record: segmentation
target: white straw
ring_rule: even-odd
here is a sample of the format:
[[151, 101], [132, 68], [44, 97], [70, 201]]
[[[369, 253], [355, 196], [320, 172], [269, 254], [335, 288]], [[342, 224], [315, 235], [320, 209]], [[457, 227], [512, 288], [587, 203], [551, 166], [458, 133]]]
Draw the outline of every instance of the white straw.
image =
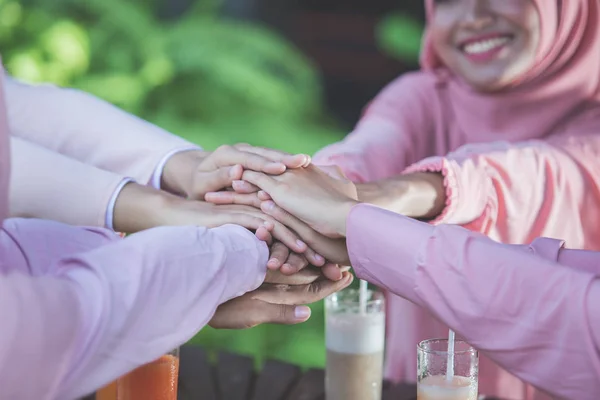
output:
[[363, 280], [360, 280], [359, 294], [360, 310], [361, 315], [362, 314], [366, 314], [367, 312], [368, 287], [368, 282]]
[[453, 380], [454, 374], [454, 359], [455, 337], [455, 332], [451, 329], [449, 330], [448, 343], [447, 365], [446, 378], [449, 383]]

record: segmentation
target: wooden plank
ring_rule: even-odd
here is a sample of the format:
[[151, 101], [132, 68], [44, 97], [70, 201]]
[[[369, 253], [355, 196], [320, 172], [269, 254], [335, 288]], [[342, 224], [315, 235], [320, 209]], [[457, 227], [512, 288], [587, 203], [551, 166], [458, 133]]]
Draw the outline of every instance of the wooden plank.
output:
[[254, 364], [252, 358], [234, 354], [222, 352], [218, 356], [217, 372], [218, 390], [220, 394], [220, 399], [225, 400], [247, 400], [250, 393], [254, 377], [254, 373], [253, 368]]
[[214, 382], [214, 374], [208, 360], [206, 352], [200, 347], [189, 345], [183, 345], [180, 350], [180, 367], [178, 385], [178, 400], [195, 400], [199, 399], [206, 400], [217, 400], [217, 394]]
[[259, 376], [257, 378], [251, 400], [286, 400], [285, 395], [291, 390], [292, 386], [301, 376], [301, 371], [299, 367], [291, 364], [273, 360], [269, 360], [265, 364]]
[[316, 369], [311, 369], [304, 374], [293, 388], [289, 396], [286, 400], [321, 400], [325, 398], [325, 374], [324, 370]]

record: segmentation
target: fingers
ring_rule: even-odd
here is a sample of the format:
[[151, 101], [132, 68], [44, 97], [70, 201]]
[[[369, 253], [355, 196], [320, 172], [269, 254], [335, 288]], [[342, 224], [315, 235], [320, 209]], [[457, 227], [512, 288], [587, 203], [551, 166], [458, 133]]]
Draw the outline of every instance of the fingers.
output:
[[352, 273], [344, 272], [342, 279], [337, 281], [325, 280], [318, 280], [307, 285], [291, 285], [269, 284], [264, 284], [258, 289], [252, 293], [252, 298], [270, 303], [291, 305], [308, 304], [321, 300], [329, 295], [345, 288], [350, 285], [353, 279]]
[[328, 279], [333, 281], [337, 281], [343, 278], [343, 272], [342, 270], [337, 264], [327, 263], [321, 268], [322, 272], [323, 275]]
[[311, 156], [304, 154], [297, 154], [293, 155], [288, 153], [272, 149], [254, 146], [247, 144], [239, 144], [234, 146], [238, 149], [256, 154], [275, 162], [281, 162], [289, 168], [297, 168], [309, 166], [311, 162]]
[[259, 191], [260, 189], [256, 186], [242, 180], [236, 180], [232, 182], [232, 186], [234, 190], [238, 193], [254, 193]]
[[256, 230], [255, 235], [258, 239], [267, 243], [267, 244], [271, 244], [273, 240], [270, 231], [271, 228], [272, 230], [272, 224], [270, 229], [268, 225], [269, 224], [265, 223]]
[[303, 254], [308, 248], [307, 244], [301, 240], [299, 236], [286, 226], [283, 224], [275, 221], [273, 230], [271, 232], [272, 236], [276, 239], [280, 241], [285, 245], [291, 250], [297, 253]]
[[243, 180], [252, 184], [258, 187], [264, 191], [271, 194], [279, 185], [280, 188], [282, 184], [278, 182], [273, 177], [260, 173], [253, 171], [244, 171], [242, 178]]
[[217, 329], [244, 329], [253, 327], [264, 323], [295, 324], [304, 322], [310, 318], [311, 312], [310, 308], [304, 305], [300, 306], [277, 304], [272, 304], [251, 298], [250, 293], [240, 297], [236, 298], [225, 303], [218, 307], [215, 314], [209, 323], [210, 326]]
[[268, 268], [274, 270], [278, 270], [283, 264], [288, 257], [289, 253], [289, 249], [285, 245], [280, 242], [275, 242], [271, 248], [271, 255], [267, 265]]
[[257, 194], [257, 196], [261, 201], [265, 201], [270, 200], [272, 199], [270, 195], [267, 193], [261, 190], [259, 190]]
[[244, 194], [238, 193], [231, 191], [222, 191], [218, 192], [209, 192], [204, 195], [204, 200], [213, 204], [223, 205], [232, 204], [244, 205], [251, 206], [255, 208], [260, 208], [261, 201], [257, 193]]
[[[345, 264], [348, 258], [348, 254], [343, 240], [329, 238], [320, 234], [306, 224], [277, 205], [272, 201], [261, 202], [261, 210], [266, 214], [274, 218], [277, 222], [283, 224], [298, 234], [305, 242], [309, 247], [332, 262], [336, 263]], [[317, 264], [309, 258], [310, 263]], [[319, 265], [324, 265], [322, 261]]]
[[308, 260], [303, 256], [295, 253], [291, 253], [287, 258], [281, 268], [282, 274], [288, 275], [295, 274], [302, 270], [309, 265]]
[[243, 169], [241, 165], [235, 165], [233, 166], [221, 167], [213, 171], [201, 172], [197, 172], [194, 178], [193, 193], [190, 194], [190, 197], [195, 200], [201, 200], [207, 192], [212, 192], [219, 191], [225, 188], [232, 186], [233, 181], [239, 180], [242, 177]]
[[286, 169], [286, 165], [279, 161], [274, 161], [257, 154], [254, 152], [244, 151], [234, 147], [225, 145], [220, 147], [216, 150], [208, 157], [205, 160], [202, 167], [210, 170], [229, 165], [238, 164], [242, 165], [243, 168], [255, 171], [259, 171], [271, 174], [282, 174]]
[[267, 274], [264, 282], [267, 283], [289, 285], [306, 285], [314, 282], [319, 279], [324, 279], [321, 269], [312, 266], [308, 266], [297, 273], [292, 275], [283, 275], [280, 271], [270, 270], [267, 271]]

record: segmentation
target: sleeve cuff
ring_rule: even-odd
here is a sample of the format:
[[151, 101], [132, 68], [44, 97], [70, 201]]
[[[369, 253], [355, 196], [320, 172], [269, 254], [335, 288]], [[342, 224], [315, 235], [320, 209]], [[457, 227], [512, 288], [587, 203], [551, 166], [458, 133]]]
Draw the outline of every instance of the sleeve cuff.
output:
[[447, 222], [455, 211], [459, 202], [458, 195], [458, 181], [454, 172], [450, 170], [450, 166], [443, 157], [432, 157], [424, 160], [407, 168], [403, 173], [404, 174], [423, 172], [436, 172], [442, 174], [446, 197], [445, 206], [441, 213], [434, 219], [430, 222], [433, 224], [438, 224]]
[[191, 146], [187, 147], [173, 150], [168, 153], [160, 160], [155, 169], [150, 180], [150, 185], [157, 189], [161, 189], [161, 181], [164, 168], [169, 159], [175, 155], [183, 152], [197, 150], [203, 150], [197, 146]]
[[105, 219], [105, 227], [109, 229], [114, 231], [113, 223], [114, 219], [114, 210], [116, 201], [122, 190], [128, 183], [136, 182], [131, 178], [124, 178], [119, 184], [114, 191], [109, 201], [107, 208]]

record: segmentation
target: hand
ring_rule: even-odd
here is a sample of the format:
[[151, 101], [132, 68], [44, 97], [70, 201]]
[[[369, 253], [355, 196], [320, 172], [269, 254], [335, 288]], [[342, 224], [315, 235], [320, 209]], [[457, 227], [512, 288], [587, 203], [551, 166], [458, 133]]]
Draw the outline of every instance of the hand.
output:
[[[250, 328], [263, 323], [296, 324], [304, 322], [310, 318], [310, 308], [304, 305], [316, 302], [350, 285], [353, 279], [352, 273], [344, 272], [343, 278], [336, 282], [321, 278], [319, 274], [315, 274], [309, 279], [304, 276], [295, 278], [305, 282], [315, 278], [309, 283], [296, 284], [290, 283], [294, 276], [277, 275], [275, 271], [270, 271], [272, 279], [288, 279], [287, 284], [275, 283], [265, 283], [255, 291], [247, 293], [240, 297], [231, 300], [219, 306], [209, 325], [214, 328], [225, 329], [243, 329]], [[312, 270], [306, 269], [307, 273]]]
[[[244, 180], [258, 187], [274, 200], [276, 204], [323, 235], [333, 238], [345, 237], [346, 216], [357, 201], [350, 196], [351, 190], [347, 188], [352, 184], [331, 177], [326, 173], [311, 165], [309, 167], [286, 171], [285, 173], [277, 176], [270, 176], [252, 171], [245, 171], [243, 175]], [[218, 198], [228, 196], [228, 193], [209, 193], [206, 197], [218, 202]]]
[[[277, 271], [284, 275], [292, 275], [297, 276], [298, 272], [303, 272], [306, 267], [310, 265], [305, 256], [291, 252], [285, 245], [280, 242], [275, 242], [271, 247], [271, 255], [267, 265], [270, 270]], [[337, 264], [334, 264], [329, 263], [322, 266], [321, 269], [323, 276], [330, 280], [337, 281], [342, 278], [342, 271]], [[266, 232], [262, 238], [257, 231], [257, 235], [261, 240], [269, 242]], [[319, 246], [324, 247], [319, 244]]]
[[183, 199], [179, 197], [141, 185], [130, 183], [125, 186], [119, 195], [115, 204], [113, 226], [119, 232], [131, 233], [159, 226], [195, 225], [210, 228], [230, 224], [236, 224], [258, 233], [260, 239], [269, 241], [269, 237], [265, 235], [265, 229], [274, 237], [294, 252], [304, 255], [312, 265], [322, 266], [325, 262], [324, 258], [318, 255], [312, 250], [291, 230], [271, 217], [254, 207], [234, 205], [215, 205], [204, 202]]
[[161, 188], [171, 193], [186, 196], [192, 199], [203, 199], [205, 193], [212, 191], [218, 191], [232, 186], [232, 182], [240, 179], [244, 169], [252, 170], [272, 174], [280, 174], [289, 168], [297, 168], [308, 165], [311, 161], [310, 156], [302, 154], [292, 155], [280, 151], [251, 146], [247, 144], [240, 144], [232, 146], [222, 146], [212, 152], [198, 151], [188, 151], [179, 153], [170, 158], [166, 164], [162, 175]]

